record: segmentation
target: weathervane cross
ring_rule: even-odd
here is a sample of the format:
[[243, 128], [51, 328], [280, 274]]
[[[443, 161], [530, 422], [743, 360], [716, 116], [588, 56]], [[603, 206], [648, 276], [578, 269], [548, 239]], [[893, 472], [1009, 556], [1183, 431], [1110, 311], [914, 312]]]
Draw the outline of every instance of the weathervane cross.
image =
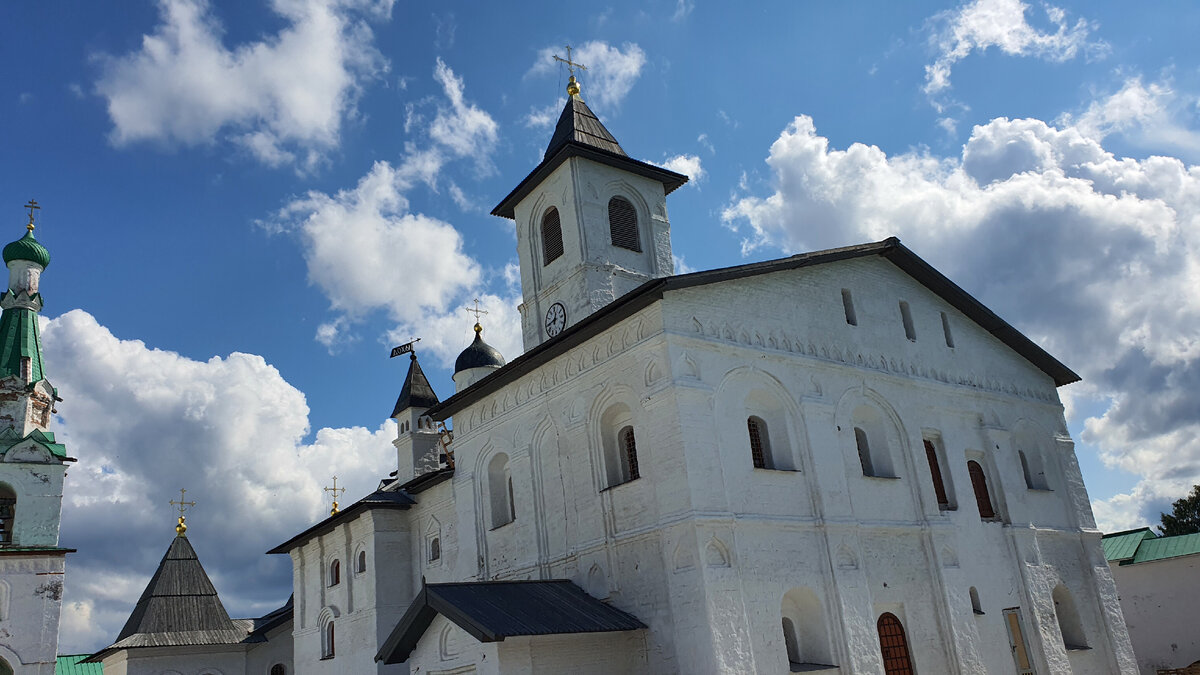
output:
[[323, 487], [324, 491], [333, 493], [333, 500], [332, 504], [331, 515], [336, 515], [339, 511], [339, 506], [338, 502], [339, 494], [345, 492], [345, 487], [341, 488], [337, 487], [337, 477], [336, 474], [333, 478], [333, 487]]
[[556, 61], [566, 64], [568, 67], [571, 77], [574, 77], [575, 73], [575, 68], [579, 68], [581, 70], [587, 70], [586, 66], [580, 63], [573, 62], [571, 53], [573, 48], [569, 45], [566, 45], [565, 48], [567, 52], [567, 58], [564, 59], [555, 54], [553, 57]]
[[37, 201], [32, 199], [22, 207], [29, 209], [29, 222], [27, 226], [28, 230], [32, 231], [34, 228], [35, 210], [40, 210], [41, 208]]

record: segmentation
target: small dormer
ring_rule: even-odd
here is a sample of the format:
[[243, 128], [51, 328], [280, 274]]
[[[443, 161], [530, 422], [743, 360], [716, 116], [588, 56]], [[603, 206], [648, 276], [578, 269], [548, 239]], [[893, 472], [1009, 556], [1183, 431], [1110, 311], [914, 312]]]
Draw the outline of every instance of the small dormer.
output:
[[650, 279], [674, 274], [665, 196], [688, 181], [686, 176], [630, 158], [581, 97], [578, 84], [573, 75], [568, 86], [568, 98], [542, 161], [491, 213], [515, 220], [523, 291], [522, 317], [524, 348], [530, 350]]

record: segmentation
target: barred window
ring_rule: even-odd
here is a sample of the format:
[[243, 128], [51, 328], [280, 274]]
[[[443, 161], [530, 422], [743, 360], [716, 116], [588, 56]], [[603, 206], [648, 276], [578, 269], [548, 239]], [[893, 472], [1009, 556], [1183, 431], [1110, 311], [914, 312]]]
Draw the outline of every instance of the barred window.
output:
[[620, 197], [613, 197], [609, 202], [608, 208], [611, 239], [612, 245], [634, 251], [641, 251], [636, 212], [633, 206], [627, 199]]
[[541, 228], [544, 266], [563, 255], [564, 251], [560, 218], [557, 208], [551, 207], [543, 217]]
[[750, 416], [747, 420], [747, 424], [750, 442], [751, 455], [754, 468], [774, 468], [770, 453], [769, 440], [766, 423], [760, 417]]
[[623, 468], [627, 469], [627, 480], [634, 480], [640, 477], [634, 431], [631, 425], [621, 430], [620, 437], [624, 452], [625, 464]]

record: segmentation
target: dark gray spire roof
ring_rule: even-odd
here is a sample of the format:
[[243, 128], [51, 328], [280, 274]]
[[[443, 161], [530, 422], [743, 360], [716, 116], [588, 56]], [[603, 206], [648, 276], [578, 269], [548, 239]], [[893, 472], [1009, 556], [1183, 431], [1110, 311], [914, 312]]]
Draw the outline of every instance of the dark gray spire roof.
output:
[[476, 323], [476, 335], [474, 341], [457, 357], [455, 365], [455, 373], [474, 368], [483, 367], [492, 367], [499, 368], [505, 365], [505, 360], [499, 351], [482, 340], [481, 333], [483, 329]]
[[613, 136], [578, 95], [569, 96], [568, 101], [561, 114], [545, 154], [546, 157], [551, 157], [564, 145], [570, 141], [597, 148], [623, 156], [628, 156]]
[[614, 137], [578, 95], [570, 95], [561, 114], [543, 160], [521, 183], [492, 210], [492, 215], [514, 219], [516, 205], [546, 179], [554, 169], [571, 157], [580, 157], [645, 177], [662, 183], [667, 195], [687, 182], [687, 176], [650, 164], [629, 157]]
[[405, 381], [391, 416], [395, 417], [408, 408], [429, 409], [440, 402], [437, 396], [420, 366], [415, 353], [412, 352], [410, 366]]
[[117, 643], [137, 633], [153, 633], [199, 631], [227, 631], [237, 629], [220, 601], [217, 593], [186, 536], [176, 536], [171, 544], [118, 637]]

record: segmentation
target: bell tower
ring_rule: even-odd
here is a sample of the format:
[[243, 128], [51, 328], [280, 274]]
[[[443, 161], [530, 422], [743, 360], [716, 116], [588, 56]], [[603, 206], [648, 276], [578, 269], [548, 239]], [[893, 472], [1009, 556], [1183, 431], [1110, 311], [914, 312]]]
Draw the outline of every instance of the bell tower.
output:
[[515, 220], [523, 296], [521, 310], [524, 347], [526, 351], [552, 338], [650, 279], [674, 274], [665, 196], [688, 181], [686, 176], [630, 158], [581, 97], [573, 69], [584, 67], [571, 61], [569, 50], [567, 59], [558, 59], [571, 67], [567, 101], [541, 163], [494, 209], [491, 214]]

